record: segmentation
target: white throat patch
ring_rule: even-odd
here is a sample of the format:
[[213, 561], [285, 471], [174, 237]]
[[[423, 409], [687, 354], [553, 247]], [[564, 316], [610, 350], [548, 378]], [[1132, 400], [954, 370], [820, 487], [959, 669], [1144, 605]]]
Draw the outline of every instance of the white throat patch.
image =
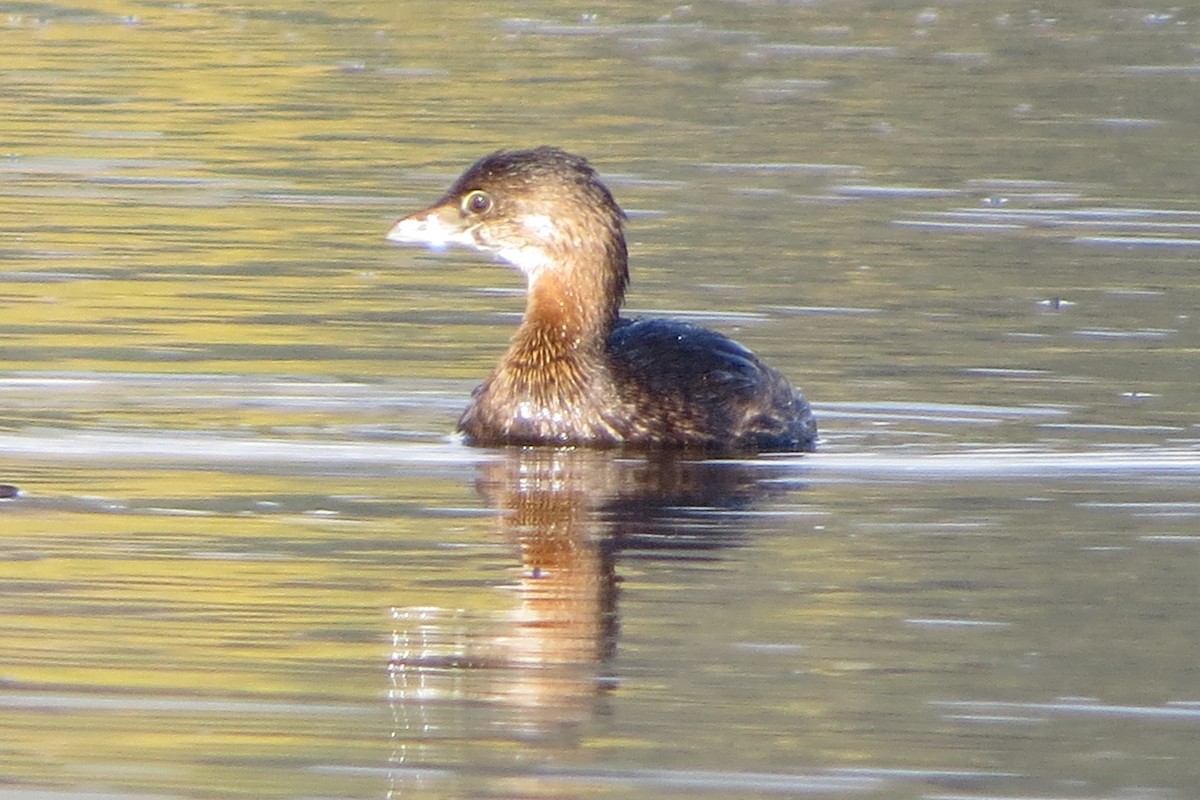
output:
[[552, 265], [552, 261], [542, 248], [534, 246], [504, 248], [497, 251], [498, 257], [519, 269], [527, 275], [531, 284], [544, 269]]
[[553, 238], [556, 234], [557, 230], [553, 219], [547, 215], [539, 214], [532, 214], [521, 217], [519, 221], [521, 225], [532, 234], [539, 239], [545, 240]]

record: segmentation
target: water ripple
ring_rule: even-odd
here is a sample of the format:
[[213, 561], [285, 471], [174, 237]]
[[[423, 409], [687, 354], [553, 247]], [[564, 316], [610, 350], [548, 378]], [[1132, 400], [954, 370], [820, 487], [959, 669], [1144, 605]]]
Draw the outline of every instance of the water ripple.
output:
[[[30, 459], [49, 459], [75, 462], [148, 464], [155, 466], [199, 465], [237, 467], [251, 464], [290, 474], [319, 468], [376, 467], [390, 470], [447, 468], [457, 470], [498, 458], [500, 451], [468, 447], [449, 441], [443, 443], [354, 441], [338, 442], [277, 438], [240, 438], [214, 434], [161, 431], [120, 432], [45, 430], [26, 433], [0, 434], [0, 455]], [[942, 481], [992, 479], [1144, 478], [1200, 476], [1200, 448], [1141, 448], [1051, 452], [1010, 449], [976, 449], [951, 453], [915, 453], [896, 448], [874, 452], [822, 453], [723, 460], [745, 466], [791, 466], [802, 472], [806, 481]]]

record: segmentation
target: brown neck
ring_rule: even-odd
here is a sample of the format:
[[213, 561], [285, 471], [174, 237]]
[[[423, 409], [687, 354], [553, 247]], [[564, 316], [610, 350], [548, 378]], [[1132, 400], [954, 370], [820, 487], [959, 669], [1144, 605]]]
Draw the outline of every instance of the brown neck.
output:
[[545, 271], [532, 280], [528, 290], [525, 315], [510, 347], [510, 358], [542, 364], [563, 360], [583, 360], [603, 354], [608, 336], [617, 321], [624, 286], [613, 285], [608, 270], [572, 270], [556, 267]]
[[[559, 441], [566, 429], [582, 440], [616, 442], [623, 438], [608, 418], [621, 403], [607, 349], [607, 339], [616, 324], [624, 273], [614, 280], [610, 271], [591, 269], [572, 273], [570, 262], [558, 262], [532, 273], [525, 316], [499, 366], [478, 390], [473, 403], [460, 422], [460, 428], [473, 436], [496, 427], [515, 439]], [[619, 279], [620, 284], [604, 284]]]

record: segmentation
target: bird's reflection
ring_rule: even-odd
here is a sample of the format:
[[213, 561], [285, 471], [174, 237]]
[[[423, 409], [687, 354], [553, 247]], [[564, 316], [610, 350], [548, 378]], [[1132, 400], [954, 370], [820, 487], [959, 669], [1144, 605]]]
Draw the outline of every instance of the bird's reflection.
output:
[[699, 461], [668, 457], [631, 459], [604, 452], [533, 448], [504, 451], [502, 459], [481, 466], [476, 487], [495, 513], [499, 532], [512, 545], [520, 563], [509, 611], [494, 619], [469, 619], [457, 612], [431, 608], [396, 609], [391, 696], [397, 727], [397, 761], [410, 764], [445, 762], [447, 754], [430, 751], [446, 741], [430, 732], [457, 729], [456, 740], [497, 736], [559, 744], [573, 741], [580, 726], [603, 709], [607, 691], [617, 683], [610, 670], [619, 637], [617, 557], [632, 550], [667, 557], [708, 553], [714, 557], [746, 536], [740, 514], [773, 486], [790, 486], [763, 462]]
[[[544, 668], [601, 663], [612, 654], [616, 633], [616, 585], [612, 543], [607, 523], [598, 510], [612, 493], [605, 463], [590, 453], [528, 450], [486, 467], [479, 481], [480, 492], [498, 512], [499, 528], [520, 552], [521, 572], [515, 588], [518, 603], [509, 621], [509, 633], [495, 641], [508, 663], [520, 667]], [[547, 699], [537, 685], [517, 688], [516, 695], [536, 705]]]

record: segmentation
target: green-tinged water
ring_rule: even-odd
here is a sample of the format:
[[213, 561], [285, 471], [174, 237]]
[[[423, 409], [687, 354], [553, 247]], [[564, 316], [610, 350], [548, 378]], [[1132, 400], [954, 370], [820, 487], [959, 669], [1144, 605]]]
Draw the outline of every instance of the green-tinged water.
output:
[[[1127, 8], [1104, 3], [599, 3], [81, 3], [0, 3], [0, 481], [22, 492], [0, 502], [0, 799], [855, 797], [937, 800], [1189, 798], [1200, 792], [1194, 745], [1200, 735], [1200, 405], [1200, 201], [1200, 17], [1186, 8]], [[587, 453], [471, 449], [449, 436], [471, 390], [498, 358], [521, 309], [519, 276], [474, 254], [390, 248], [382, 238], [394, 218], [432, 202], [473, 159], [499, 147], [548, 143], [588, 155], [630, 215], [631, 314], [673, 314], [730, 332], [806, 389], [824, 437], [817, 454], [705, 462]]]

